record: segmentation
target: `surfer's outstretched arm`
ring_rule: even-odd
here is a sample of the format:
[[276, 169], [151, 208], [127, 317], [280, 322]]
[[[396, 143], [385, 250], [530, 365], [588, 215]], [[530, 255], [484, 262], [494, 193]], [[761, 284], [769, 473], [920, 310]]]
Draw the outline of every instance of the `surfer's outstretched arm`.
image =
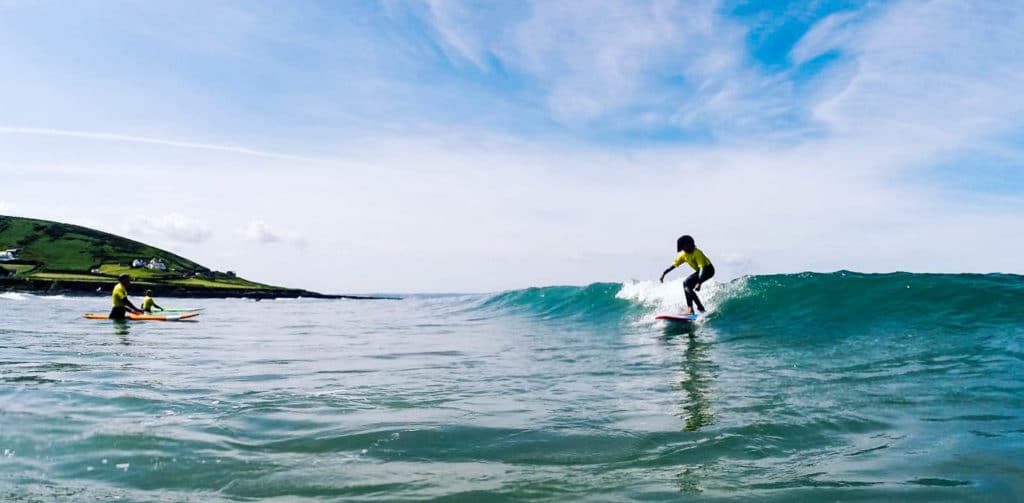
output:
[[142, 310], [135, 306], [131, 301], [126, 298], [125, 301], [126, 307], [130, 309], [134, 314], [141, 314]]
[[664, 279], [665, 276], [677, 267], [674, 265], [666, 269], [662, 274], [659, 280], [659, 282], [663, 283]]

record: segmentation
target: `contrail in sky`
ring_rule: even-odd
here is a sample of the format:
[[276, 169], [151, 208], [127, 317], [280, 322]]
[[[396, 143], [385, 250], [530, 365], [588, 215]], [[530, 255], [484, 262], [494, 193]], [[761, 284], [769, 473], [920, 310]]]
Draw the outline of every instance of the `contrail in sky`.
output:
[[40, 128], [0, 127], [0, 134], [15, 134], [49, 136], [58, 136], [111, 141], [142, 143], [183, 148], [209, 150], [278, 159], [314, 162], [323, 162], [323, 160], [287, 154], [263, 151], [243, 147], [229, 146], [172, 140], [116, 134], [69, 130]]

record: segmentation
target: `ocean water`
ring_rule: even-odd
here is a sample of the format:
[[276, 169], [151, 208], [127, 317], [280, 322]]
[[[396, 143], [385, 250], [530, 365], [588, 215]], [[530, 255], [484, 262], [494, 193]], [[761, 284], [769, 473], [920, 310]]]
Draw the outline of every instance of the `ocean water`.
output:
[[0, 501], [1024, 501], [1024, 277], [1007, 275], [869, 275], [842, 273], [748, 277], [709, 285], [703, 294], [712, 312], [692, 328], [668, 328], [652, 319], [655, 313], [679, 307], [681, 284], [640, 283], [538, 288], [488, 295], [412, 296], [399, 301], [306, 300], [162, 300], [167, 307], [201, 304], [207, 308], [197, 322], [119, 324], [81, 319], [82, 312], [106, 312], [107, 299], [0, 294]]

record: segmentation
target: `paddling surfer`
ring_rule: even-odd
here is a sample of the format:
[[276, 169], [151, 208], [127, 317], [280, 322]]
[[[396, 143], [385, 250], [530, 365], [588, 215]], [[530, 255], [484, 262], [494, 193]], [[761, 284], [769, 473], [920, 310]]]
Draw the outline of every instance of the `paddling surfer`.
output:
[[125, 320], [128, 308], [134, 313], [142, 312], [129, 300], [127, 290], [130, 285], [130, 276], [126, 274], [119, 275], [119, 282], [114, 286], [112, 294], [112, 309], [109, 315], [109, 319], [116, 320]]

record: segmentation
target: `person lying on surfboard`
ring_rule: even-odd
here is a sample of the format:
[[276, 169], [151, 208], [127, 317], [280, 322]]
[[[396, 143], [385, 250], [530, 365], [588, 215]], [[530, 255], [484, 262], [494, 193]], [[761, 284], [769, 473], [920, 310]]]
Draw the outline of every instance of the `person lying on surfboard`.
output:
[[695, 292], [700, 290], [702, 284], [713, 277], [715, 273], [714, 268], [707, 256], [696, 246], [693, 238], [688, 235], [684, 235], [677, 239], [677, 250], [679, 254], [671, 266], [663, 272], [659, 281], [663, 283], [666, 275], [684, 262], [691, 266], [696, 271], [684, 280], [684, 290], [687, 306], [684, 315], [692, 315], [694, 303], [700, 313], [706, 310]]
[[116, 320], [125, 320], [127, 309], [131, 309], [133, 313], [140, 314], [141, 312], [128, 298], [127, 288], [130, 286], [130, 276], [126, 274], [119, 275], [119, 282], [114, 286], [112, 294], [112, 309], [109, 315], [109, 319]]
[[154, 307], [162, 311], [165, 309], [158, 305], [157, 305], [152, 297], [152, 291], [147, 289], [146, 296], [142, 302], [142, 311], [146, 313], [151, 313]]

